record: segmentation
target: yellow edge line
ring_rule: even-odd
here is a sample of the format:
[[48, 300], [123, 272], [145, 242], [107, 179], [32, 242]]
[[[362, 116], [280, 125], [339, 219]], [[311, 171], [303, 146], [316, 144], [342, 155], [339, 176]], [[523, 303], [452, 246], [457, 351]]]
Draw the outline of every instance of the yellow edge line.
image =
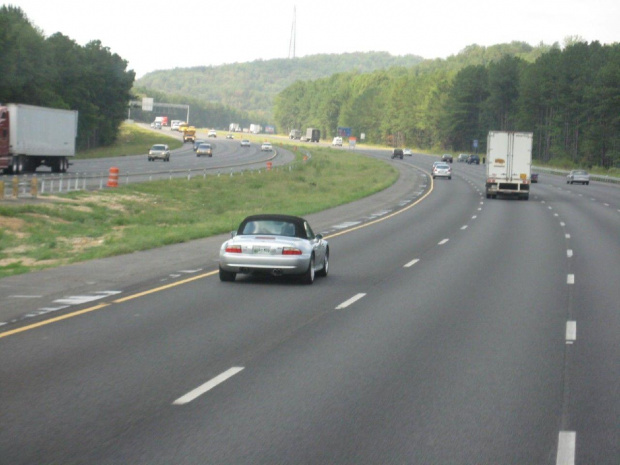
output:
[[102, 303], [102, 304], [78, 311], [54, 318], [37, 323], [12, 330], [6, 332], [0, 333], [0, 338], [2, 338], [32, 329], [49, 324], [66, 319], [79, 315], [91, 312], [106, 307], [110, 305], [109, 303]]
[[434, 182], [432, 177], [427, 171], [421, 170], [423, 172], [428, 175], [431, 183], [429, 191], [424, 195], [414, 202], [406, 207], [399, 210], [390, 214], [367, 223], [362, 224], [358, 226], [348, 229], [326, 236], [325, 235], [326, 239], [332, 238], [373, 225], [391, 218], [404, 212], [412, 208], [418, 204], [431, 194], [434, 188]]
[[[0, 333], [0, 338], [2, 338], [23, 332], [60, 321], [104, 308], [111, 305], [110, 303], [102, 303], [98, 305], [33, 324], [12, 330]], [[175, 287], [214, 275], [219, 272], [217, 270], [205, 273], [183, 280], [179, 281], [138, 293], [112, 301], [112, 303], [117, 304], [122, 303], [151, 294]], [[434, 183], [430, 175], [431, 185], [429, 190], [426, 194], [410, 205], [406, 207], [388, 215], [370, 222], [326, 236], [326, 238], [332, 238], [370, 226], [386, 220], [402, 213], [412, 208], [426, 198], [433, 191]], [[427, 175], [429, 173], [422, 171]]]

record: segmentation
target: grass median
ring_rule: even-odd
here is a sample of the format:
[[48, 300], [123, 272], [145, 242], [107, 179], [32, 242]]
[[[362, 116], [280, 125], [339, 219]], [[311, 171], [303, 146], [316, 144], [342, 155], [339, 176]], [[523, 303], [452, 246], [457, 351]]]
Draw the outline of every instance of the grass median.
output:
[[350, 202], [383, 190], [395, 182], [399, 172], [387, 163], [349, 151], [312, 147], [308, 161], [303, 161], [300, 154], [295, 164], [270, 171], [249, 171], [228, 175], [156, 181], [93, 192], [81, 191], [59, 196], [41, 196], [36, 202], [0, 204], [0, 278], [76, 262], [134, 252], [216, 235], [230, 231], [247, 215], [266, 212], [305, 215]]

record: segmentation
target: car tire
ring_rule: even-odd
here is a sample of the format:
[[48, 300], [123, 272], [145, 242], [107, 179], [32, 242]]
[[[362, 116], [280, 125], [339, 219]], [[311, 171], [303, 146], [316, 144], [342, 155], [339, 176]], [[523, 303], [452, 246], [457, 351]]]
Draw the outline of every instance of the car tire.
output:
[[451, 176], [449, 176], [448, 179], [451, 180]]
[[328, 275], [329, 269], [329, 248], [326, 252], [323, 263], [323, 268], [320, 270], [316, 272], [316, 275], [320, 277], [325, 277]]
[[219, 275], [220, 281], [225, 282], [232, 282], [234, 281], [236, 277], [236, 273], [235, 272], [231, 272], [224, 270], [220, 267], [219, 270]]
[[315, 272], [314, 267], [315, 263], [315, 259], [314, 255], [312, 255], [308, 268], [306, 271], [302, 276], [302, 283], [310, 285], [313, 284], [315, 276]]
[[584, 184], [589, 185], [589, 181]]

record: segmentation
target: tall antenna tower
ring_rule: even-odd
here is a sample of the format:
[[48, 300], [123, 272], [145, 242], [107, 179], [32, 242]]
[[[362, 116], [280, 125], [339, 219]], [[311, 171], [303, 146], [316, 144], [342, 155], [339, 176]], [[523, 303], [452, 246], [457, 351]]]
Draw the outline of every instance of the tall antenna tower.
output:
[[296, 6], [294, 6], [293, 22], [292, 23], [291, 33], [289, 45], [289, 50], [288, 57], [291, 58], [295, 58], [296, 36]]

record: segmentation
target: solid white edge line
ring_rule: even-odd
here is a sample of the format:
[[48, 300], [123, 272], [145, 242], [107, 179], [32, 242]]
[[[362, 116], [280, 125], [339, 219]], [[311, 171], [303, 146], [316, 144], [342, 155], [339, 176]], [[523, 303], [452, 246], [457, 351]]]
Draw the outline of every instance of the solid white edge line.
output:
[[556, 459], [556, 465], [574, 465], [575, 461], [576, 437], [576, 432], [568, 431], [561, 431], [559, 434], [558, 449]]
[[342, 303], [335, 308], [337, 310], [343, 309], [349, 306], [362, 298], [367, 294], [365, 293], [359, 293], [346, 301]]
[[419, 259], [415, 259], [411, 261], [403, 266], [407, 268], [412, 266], [419, 262]]
[[577, 332], [576, 321], [567, 321], [566, 328], [566, 340], [569, 341], [575, 341], [577, 337]]
[[183, 405], [188, 403], [194, 400], [201, 395], [207, 392], [228, 379], [238, 373], [244, 369], [244, 367], [233, 367], [228, 370], [217, 376], [206, 383], [200, 386], [174, 401], [172, 405]]

